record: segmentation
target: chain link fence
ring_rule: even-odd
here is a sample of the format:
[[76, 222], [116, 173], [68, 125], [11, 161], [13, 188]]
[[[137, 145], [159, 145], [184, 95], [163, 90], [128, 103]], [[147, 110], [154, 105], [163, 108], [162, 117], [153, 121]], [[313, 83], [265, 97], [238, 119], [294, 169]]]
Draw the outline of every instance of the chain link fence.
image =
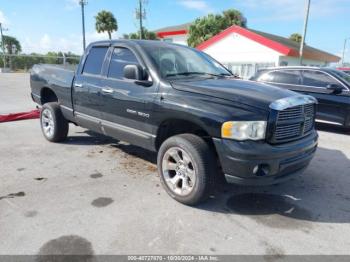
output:
[[50, 55], [28, 54], [5, 54], [0, 53], [0, 68], [4, 68], [8, 70], [5, 71], [20, 72], [26, 72], [30, 70], [35, 64], [45, 64], [66, 65], [64, 66], [71, 65], [73, 66], [78, 64], [80, 60], [80, 56], [75, 55], [71, 55], [67, 56], [63, 54], [61, 55]]

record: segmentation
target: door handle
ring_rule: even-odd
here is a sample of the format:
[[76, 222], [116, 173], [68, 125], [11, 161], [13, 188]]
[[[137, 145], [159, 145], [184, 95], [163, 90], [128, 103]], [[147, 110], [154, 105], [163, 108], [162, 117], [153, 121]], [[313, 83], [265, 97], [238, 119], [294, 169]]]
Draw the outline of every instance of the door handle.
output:
[[114, 92], [113, 89], [107, 88], [103, 88], [102, 91], [103, 93], [108, 94], [112, 94]]
[[74, 86], [78, 88], [82, 88], [83, 86], [83, 84], [81, 84], [75, 83]]

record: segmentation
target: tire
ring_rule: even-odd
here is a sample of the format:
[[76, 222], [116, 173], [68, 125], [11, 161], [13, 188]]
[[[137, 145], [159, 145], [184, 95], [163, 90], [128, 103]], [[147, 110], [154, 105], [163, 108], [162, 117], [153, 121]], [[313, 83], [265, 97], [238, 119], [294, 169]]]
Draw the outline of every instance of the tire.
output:
[[69, 128], [69, 124], [67, 120], [63, 116], [59, 106], [57, 102], [50, 102], [52, 103], [47, 103], [43, 105], [40, 115], [40, 119], [41, 129], [44, 136], [48, 141], [53, 142], [60, 142], [64, 141], [67, 137]]
[[187, 205], [194, 206], [204, 201], [208, 198], [212, 188], [216, 170], [215, 169], [216, 159], [209, 145], [201, 138], [192, 134], [181, 134], [167, 139], [161, 146], [158, 152], [157, 163], [160, 177], [162, 185], [168, 194], [177, 201]]

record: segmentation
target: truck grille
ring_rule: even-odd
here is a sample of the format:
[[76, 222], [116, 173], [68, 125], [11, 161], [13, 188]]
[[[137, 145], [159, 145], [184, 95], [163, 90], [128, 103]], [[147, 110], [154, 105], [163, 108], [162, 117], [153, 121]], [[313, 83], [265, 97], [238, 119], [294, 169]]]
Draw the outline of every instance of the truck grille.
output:
[[272, 137], [271, 142], [276, 143], [281, 143], [298, 139], [310, 133], [314, 127], [315, 113], [315, 104], [306, 104], [288, 108], [280, 111], [275, 111], [275, 118], [276, 116], [275, 124], [272, 131]]

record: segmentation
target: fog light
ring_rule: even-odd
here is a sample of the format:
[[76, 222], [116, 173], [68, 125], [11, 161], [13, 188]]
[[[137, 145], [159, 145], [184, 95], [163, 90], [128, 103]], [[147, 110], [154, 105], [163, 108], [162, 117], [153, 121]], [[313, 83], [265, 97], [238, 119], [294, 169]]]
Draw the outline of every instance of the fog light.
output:
[[262, 165], [261, 166], [261, 170], [265, 173], [263, 174], [269, 175], [270, 171], [270, 169], [269, 165], [265, 164], [264, 164]]
[[255, 166], [253, 170], [253, 173], [257, 176], [265, 176], [269, 174], [270, 170], [270, 169], [269, 165], [265, 164], [261, 164], [256, 166]]

